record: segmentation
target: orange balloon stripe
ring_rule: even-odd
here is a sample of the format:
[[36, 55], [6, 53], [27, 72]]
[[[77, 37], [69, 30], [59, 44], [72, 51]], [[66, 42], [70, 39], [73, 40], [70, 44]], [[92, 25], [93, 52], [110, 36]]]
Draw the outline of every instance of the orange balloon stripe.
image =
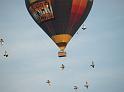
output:
[[69, 29], [73, 27], [80, 19], [82, 17], [87, 5], [87, 0], [80, 0], [76, 1], [78, 0], [73, 0], [72, 7], [71, 15], [69, 23]]
[[85, 9], [86, 9], [87, 1], [85, 0], [81, 0], [78, 10], [76, 18], [78, 22], [79, 19], [80, 21], [80, 19], [83, 14]]
[[71, 14], [69, 22], [69, 27], [72, 27], [73, 22], [74, 24], [74, 19], [76, 15], [76, 13], [79, 7], [79, 4], [81, 0], [73, 0], [72, 5]]

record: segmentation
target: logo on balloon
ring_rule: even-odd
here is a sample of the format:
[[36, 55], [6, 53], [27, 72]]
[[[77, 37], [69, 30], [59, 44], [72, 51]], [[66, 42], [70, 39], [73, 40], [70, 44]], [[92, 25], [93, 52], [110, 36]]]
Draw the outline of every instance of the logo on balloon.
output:
[[35, 20], [37, 20], [38, 23], [46, 21], [54, 18], [53, 12], [52, 9], [51, 4], [49, 0], [45, 0], [47, 1], [36, 2], [36, 3], [31, 5], [29, 8], [29, 10]]

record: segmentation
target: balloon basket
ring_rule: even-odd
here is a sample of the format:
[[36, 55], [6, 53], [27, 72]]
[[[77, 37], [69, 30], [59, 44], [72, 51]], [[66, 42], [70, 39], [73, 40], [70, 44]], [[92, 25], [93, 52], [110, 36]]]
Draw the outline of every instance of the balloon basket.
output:
[[66, 52], [62, 51], [59, 51], [58, 53], [58, 57], [66, 57]]

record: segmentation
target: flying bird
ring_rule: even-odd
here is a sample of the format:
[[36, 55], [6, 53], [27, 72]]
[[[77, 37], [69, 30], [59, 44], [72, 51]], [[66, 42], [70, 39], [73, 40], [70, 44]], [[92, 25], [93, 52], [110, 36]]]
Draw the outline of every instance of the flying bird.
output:
[[6, 50], [4, 53], [5, 58], [6, 57], [8, 57], [8, 54]]
[[83, 30], [87, 29], [85, 25], [83, 24], [82, 30], [83, 28]]
[[85, 87], [88, 89], [89, 86], [87, 80], [86, 83], [84, 86]]
[[90, 65], [93, 69], [95, 66], [95, 65], [93, 61], [92, 60], [92, 64]]
[[[87, 29], [85, 25], [83, 23], [83, 25], [82, 29], [85, 30]], [[77, 34], [79, 34], [78, 31]]]
[[3, 45], [4, 43], [4, 41], [1, 37], [0, 42], [0, 44]]
[[65, 67], [63, 63], [60, 67], [62, 71], [63, 70], [64, 70]]
[[74, 90], [77, 90], [79, 88], [76, 86], [74, 86]]
[[51, 81], [49, 80], [48, 79], [46, 83], [50, 86], [51, 86]]

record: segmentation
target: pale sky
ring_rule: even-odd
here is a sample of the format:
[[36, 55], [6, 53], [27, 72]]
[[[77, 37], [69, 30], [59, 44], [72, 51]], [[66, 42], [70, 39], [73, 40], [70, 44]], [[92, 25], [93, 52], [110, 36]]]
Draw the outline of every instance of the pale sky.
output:
[[[0, 5], [0, 38], [2, 37], [5, 41], [4, 45], [0, 47], [0, 92], [75, 92], [72, 87], [76, 85], [80, 87], [79, 88], [78, 92], [123, 92], [124, 90], [124, 40], [124, 0], [95, 0], [91, 11], [85, 22], [87, 27], [86, 31], [82, 31], [80, 27], [78, 31], [79, 34], [75, 34], [75, 35], [69, 43], [66, 49], [67, 57], [63, 59], [57, 57], [58, 47], [54, 43], [43, 31], [34, 21], [29, 14], [26, 8], [24, 0], [1, 0]], [[89, 82], [89, 88], [87, 91], [84, 87], [85, 80]], [[62, 63], [66, 66], [64, 71], [60, 71], [59, 67]], [[45, 83], [48, 79], [52, 81], [52, 86], [50, 87]], [[93, 69], [89, 66], [93, 60], [95, 64], [95, 69]], [[6, 49], [10, 57], [6, 58], [3, 55]]]

